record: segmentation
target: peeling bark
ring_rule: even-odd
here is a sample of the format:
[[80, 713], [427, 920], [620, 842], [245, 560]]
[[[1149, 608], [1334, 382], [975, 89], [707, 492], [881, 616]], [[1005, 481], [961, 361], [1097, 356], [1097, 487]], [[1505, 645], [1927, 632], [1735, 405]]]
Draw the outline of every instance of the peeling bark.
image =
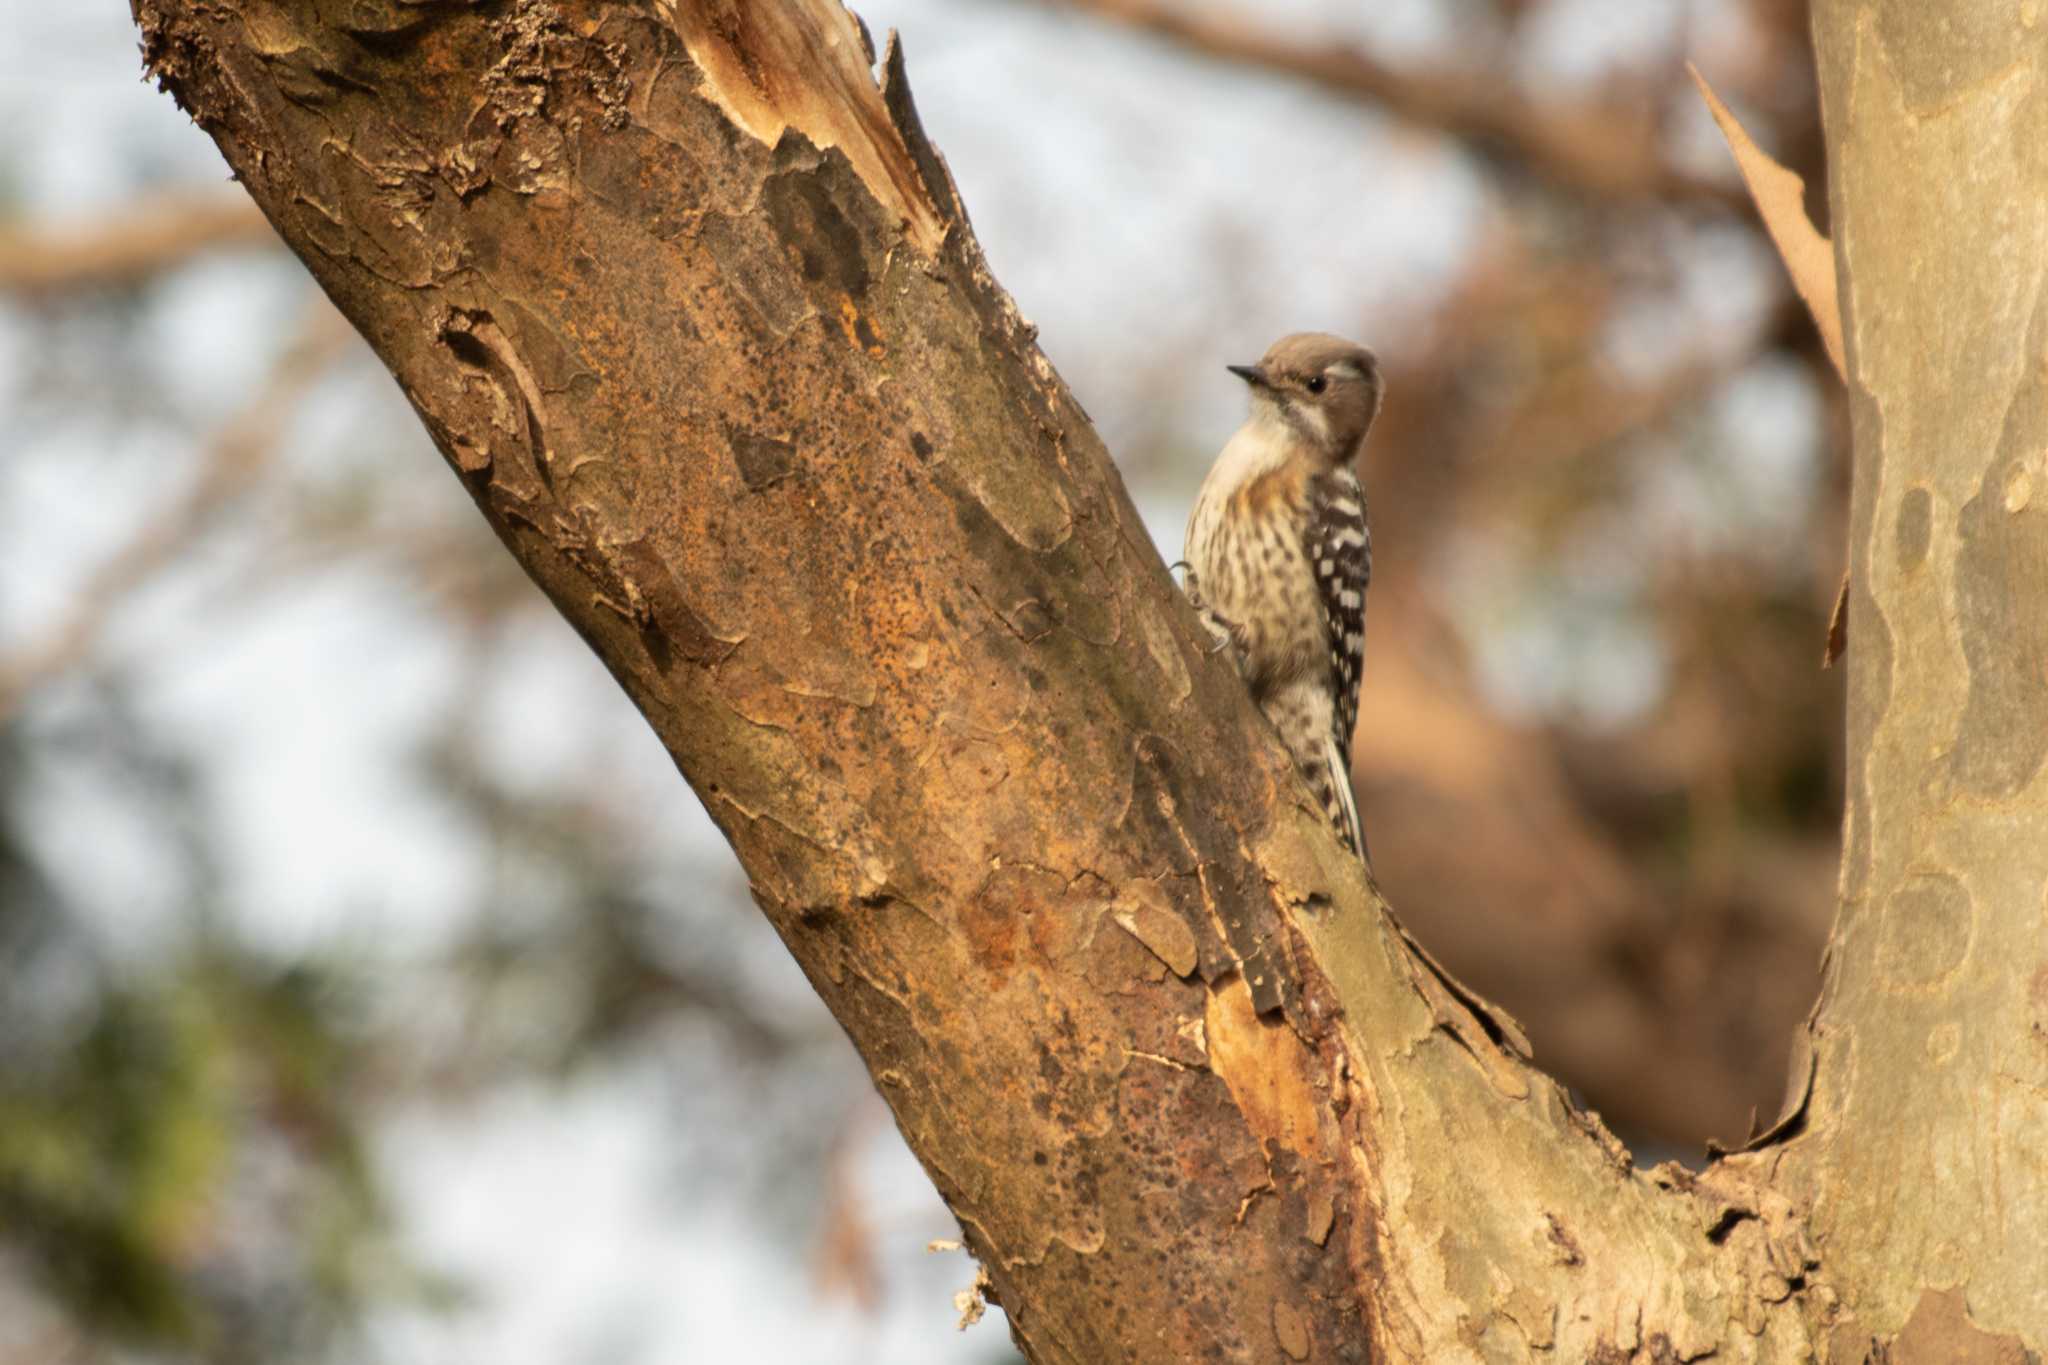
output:
[[[1817, 1097], [1765, 1145], [1706, 1172], [1645, 1171], [1529, 1061], [1514, 1024], [1453, 982], [1410, 943], [1348, 855], [1165, 574], [1096, 435], [983, 263], [944, 164], [922, 134], [893, 41], [875, 80], [865, 30], [833, 0], [613, 4], [538, 0], [132, 0], [151, 69], [217, 142], [263, 211], [385, 361], [495, 531], [631, 694], [735, 848], [758, 902], [859, 1049], [909, 1142], [956, 1214], [1021, 1347], [1034, 1362], [1859, 1359], [1821, 1270], [1864, 1207], [1835, 1194], [1817, 1247], [1799, 1201], [1843, 1160], [1862, 1178], [1897, 1152], [1840, 1138], [1863, 1095], [1840, 1060], [1862, 920], [1847, 913], [1828, 1007], [1817, 1016]], [[1967, 715], [2008, 721], [2030, 754], [2032, 684], [1989, 663], [2034, 637], [2002, 573], [2034, 563], [2006, 472], [1990, 504], [1936, 481], [1925, 554], [1960, 563], [1953, 527], [1979, 525], [1964, 602]], [[1972, 804], [1937, 868], [1898, 852], [1896, 772], [1862, 768], [1850, 908], [1885, 886], [1901, 922], [1983, 926]], [[1876, 934], [1921, 996], [1990, 967], [1978, 932], [1954, 941]], [[1972, 803], [2008, 800], [2034, 772], [2009, 751], [1973, 745], [1942, 757]], [[1863, 596], [1853, 656], [1865, 716], [1877, 665], [1903, 656]], [[1869, 566], [1873, 518], [1860, 475], [1858, 591], [1887, 600], [1899, 575]], [[1888, 1289], [1857, 1319], [1891, 1343], [1918, 1340]], [[2004, 1294], [1972, 1330], [2041, 1333]], [[1851, 273], [1845, 288], [1861, 364], [1874, 311]], [[1838, 204], [1843, 259], [1857, 259], [1862, 202]], [[1972, 1320], [1946, 1299], [1913, 1320], [1955, 1335]]]

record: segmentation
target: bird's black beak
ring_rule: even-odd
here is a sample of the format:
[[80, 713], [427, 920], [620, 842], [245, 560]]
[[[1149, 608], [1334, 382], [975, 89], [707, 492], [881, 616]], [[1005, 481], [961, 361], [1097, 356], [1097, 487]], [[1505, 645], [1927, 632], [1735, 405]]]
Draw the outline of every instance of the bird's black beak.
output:
[[1271, 383], [1263, 370], [1258, 365], [1229, 365], [1225, 368], [1252, 386], [1262, 388], [1271, 387]]

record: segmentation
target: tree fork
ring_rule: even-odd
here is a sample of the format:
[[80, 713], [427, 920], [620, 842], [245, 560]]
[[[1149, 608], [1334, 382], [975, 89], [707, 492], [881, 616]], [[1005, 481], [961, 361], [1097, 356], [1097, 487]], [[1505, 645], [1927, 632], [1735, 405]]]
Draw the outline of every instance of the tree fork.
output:
[[132, 0], [150, 68], [217, 143], [257, 203], [388, 367], [498, 535], [629, 692], [737, 852], [757, 901], [859, 1049], [906, 1137], [958, 1218], [1023, 1351], [1035, 1362], [1811, 1359], [1842, 1315], [1779, 1159], [1812, 1137], [1804, 1108], [1762, 1149], [1691, 1174], [1635, 1171], [1617, 1143], [1525, 1059], [1511, 1022], [1458, 988], [1411, 945], [1339, 843], [1166, 575], [1097, 436], [984, 265], [942, 161], [922, 135], [893, 41], [876, 82], [867, 34], [835, 0], [427, 3], [416, 0]]

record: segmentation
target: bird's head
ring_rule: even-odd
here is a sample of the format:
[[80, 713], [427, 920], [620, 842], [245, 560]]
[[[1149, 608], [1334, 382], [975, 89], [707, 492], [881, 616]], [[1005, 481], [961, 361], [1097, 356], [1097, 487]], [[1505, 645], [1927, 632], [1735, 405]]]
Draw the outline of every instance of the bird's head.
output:
[[1334, 467], [1349, 464], [1356, 456], [1381, 406], [1383, 391], [1377, 358], [1369, 348], [1327, 333], [1295, 333], [1276, 342], [1256, 365], [1227, 367], [1250, 385], [1255, 414], [1284, 422], [1312, 446]]

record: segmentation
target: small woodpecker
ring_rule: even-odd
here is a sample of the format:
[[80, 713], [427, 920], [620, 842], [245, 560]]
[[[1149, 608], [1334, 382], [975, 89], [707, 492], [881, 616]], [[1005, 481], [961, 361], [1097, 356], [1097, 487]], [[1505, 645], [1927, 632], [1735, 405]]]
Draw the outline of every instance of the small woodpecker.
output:
[[1221, 648], [1229, 648], [1253, 698], [1275, 728], [1340, 834], [1361, 859], [1368, 855], [1350, 780], [1349, 756], [1364, 645], [1364, 601], [1370, 573], [1370, 542], [1364, 493], [1353, 467], [1382, 402], [1381, 372], [1372, 350], [1320, 332], [1284, 336], [1257, 365], [1227, 367], [1251, 387], [1251, 415], [1223, 449], [1202, 485], [1188, 525], [1184, 552], [1187, 593]]

